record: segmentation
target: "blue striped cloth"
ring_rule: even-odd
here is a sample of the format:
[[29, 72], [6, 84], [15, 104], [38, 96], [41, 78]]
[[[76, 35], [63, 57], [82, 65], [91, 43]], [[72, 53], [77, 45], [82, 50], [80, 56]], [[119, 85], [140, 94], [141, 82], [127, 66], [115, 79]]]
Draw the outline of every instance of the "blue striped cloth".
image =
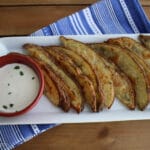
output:
[[[65, 35], [70, 34], [68, 35], [85, 34], [112, 34], [119, 33], [121, 34], [126, 33], [150, 33], [150, 23], [143, 10], [138, 0], [103, 0], [96, 3], [91, 6], [71, 15], [62, 19], [39, 30], [32, 34], [32, 36], [39, 36], [43, 35], [47, 36], [52, 35]], [[21, 144], [35, 136], [57, 125], [55, 124], [49, 124], [47, 125], [14, 125], [0, 126], [0, 150], [9, 150]]]

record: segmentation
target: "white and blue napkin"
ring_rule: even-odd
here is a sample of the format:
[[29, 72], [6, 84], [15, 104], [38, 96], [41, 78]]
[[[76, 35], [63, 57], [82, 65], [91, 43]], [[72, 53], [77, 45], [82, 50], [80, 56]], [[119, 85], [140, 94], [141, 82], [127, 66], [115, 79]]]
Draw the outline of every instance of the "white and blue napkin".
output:
[[[90, 34], [113, 34], [120, 33], [118, 34], [129, 33], [150, 33], [150, 22], [146, 16], [138, 0], [102, 0], [82, 10], [62, 19], [39, 30], [32, 34], [32, 36], [36, 36], [65, 35], [72, 35], [83, 34], [81, 35]], [[54, 124], [40, 125], [5, 125], [0, 126], [0, 150], [9, 150], [21, 144], [35, 136], [47, 130], [56, 126], [58, 124]]]

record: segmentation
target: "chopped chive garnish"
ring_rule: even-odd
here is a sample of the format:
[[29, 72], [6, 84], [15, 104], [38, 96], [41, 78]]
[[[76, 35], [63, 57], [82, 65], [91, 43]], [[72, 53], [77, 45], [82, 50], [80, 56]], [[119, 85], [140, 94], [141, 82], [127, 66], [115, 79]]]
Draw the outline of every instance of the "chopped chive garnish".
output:
[[25, 74], [21, 71], [20, 70], [20, 75], [23, 76]]
[[12, 94], [12, 92], [8, 92], [8, 95]]
[[20, 69], [20, 66], [15, 66], [14, 69]]
[[3, 105], [3, 108], [5, 109], [9, 108], [5, 105]]
[[13, 104], [9, 104], [10, 107], [13, 107], [15, 105]]
[[36, 79], [34, 78], [36, 77], [32, 77], [32, 80]]
[[10, 86], [10, 83], [8, 83], [8, 86]]

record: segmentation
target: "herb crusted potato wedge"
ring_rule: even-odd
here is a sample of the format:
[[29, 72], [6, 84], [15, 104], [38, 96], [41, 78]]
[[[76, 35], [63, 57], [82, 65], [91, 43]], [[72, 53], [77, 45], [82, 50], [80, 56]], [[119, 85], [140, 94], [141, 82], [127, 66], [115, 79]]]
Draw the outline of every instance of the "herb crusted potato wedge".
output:
[[98, 86], [100, 90], [100, 92], [102, 92], [104, 96], [104, 99], [102, 100], [104, 104], [107, 108], [110, 108], [114, 100], [114, 88], [112, 79], [112, 75], [110, 71], [108, 69], [106, 65], [104, 64], [103, 59], [96, 54], [91, 48], [80, 42], [72, 39], [68, 39], [62, 36], [61, 35], [60, 39], [64, 46], [69, 49], [75, 52], [83, 57], [92, 67], [96, 75], [98, 83]]
[[78, 83], [82, 90], [83, 94], [84, 97], [87, 103], [89, 103], [90, 106], [93, 112], [97, 112], [97, 105], [96, 98], [96, 94], [93, 84], [88, 77], [83, 74], [82, 73], [79, 67], [77, 67], [74, 63], [71, 58], [66, 55], [65, 55], [59, 51], [57, 51], [58, 47], [44, 47], [44, 49], [48, 52], [49, 56], [49, 57], [53, 58], [56, 63], [58, 63], [59, 67], [60, 65], [62, 69], [63, 69], [70, 74], [70, 76], [74, 78], [76, 82], [77, 83]]
[[135, 90], [135, 96], [137, 105], [140, 110], [144, 110], [147, 105], [148, 105], [149, 99], [149, 95], [148, 90], [149, 84], [147, 78], [145, 74], [145, 72], [142, 67], [140, 67], [130, 55], [123, 49], [119, 47], [113, 45], [109, 45], [104, 43], [99, 43], [101, 44], [92, 44], [91, 46], [99, 53], [108, 59], [114, 62], [120, 69], [122, 71], [127, 75], [132, 82], [133, 86]]
[[84, 100], [80, 90], [76, 83], [61, 69], [53, 62], [47, 53], [42, 47], [36, 45], [30, 44], [25, 44], [23, 47], [28, 51], [30, 55], [34, 57], [43, 62], [45, 62], [43, 63], [49, 67], [46, 68], [51, 68], [56, 75], [60, 77], [63, 82], [64, 80], [65, 85], [67, 89], [66, 90], [70, 98], [70, 102], [72, 106], [78, 113], [82, 111], [83, 109], [83, 102]]

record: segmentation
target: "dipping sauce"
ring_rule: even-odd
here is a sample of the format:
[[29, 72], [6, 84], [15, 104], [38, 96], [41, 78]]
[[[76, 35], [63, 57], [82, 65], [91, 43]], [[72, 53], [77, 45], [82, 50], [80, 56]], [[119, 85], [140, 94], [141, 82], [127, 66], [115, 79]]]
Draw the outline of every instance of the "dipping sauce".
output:
[[4, 66], [0, 68], [0, 111], [3, 112], [16, 112], [22, 110], [32, 103], [36, 97], [39, 91], [39, 79], [34, 70], [28, 66], [23, 64], [17, 63], [13, 63]]

